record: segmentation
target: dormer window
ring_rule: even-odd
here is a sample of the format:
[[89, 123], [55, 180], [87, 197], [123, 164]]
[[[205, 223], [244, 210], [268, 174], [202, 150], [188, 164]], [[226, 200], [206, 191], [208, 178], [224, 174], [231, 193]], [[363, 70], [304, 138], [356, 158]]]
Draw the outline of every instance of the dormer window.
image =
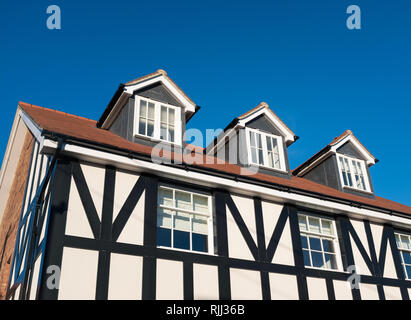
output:
[[246, 128], [246, 134], [249, 163], [255, 165], [269, 168], [282, 171], [286, 171], [285, 166], [284, 152], [283, 146], [283, 142], [281, 137], [264, 132], [249, 128]]
[[358, 190], [370, 192], [369, 184], [366, 172], [365, 161], [341, 155], [338, 154], [338, 164], [342, 182], [344, 187], [353, 188]]
[[181, 144], [181, 121], [180, 108], [160, 102], [136, 96], [135, 104], [136, 108], [137, 120], [135, 124], [135, 135], [151, 138], [153, 140], [159, 140], [179, 144]]

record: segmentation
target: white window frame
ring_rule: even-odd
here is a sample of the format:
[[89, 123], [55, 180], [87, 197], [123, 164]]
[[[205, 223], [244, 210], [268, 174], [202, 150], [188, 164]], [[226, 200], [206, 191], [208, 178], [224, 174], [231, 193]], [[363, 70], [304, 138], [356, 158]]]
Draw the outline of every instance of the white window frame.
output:
[[[285, 157], [284, 153], [283, 140], [281, 136], [271, 134], [255, 129], [249, 128], [245, 128], [246, 138], [248, 162], [250, 165], [254, 165], [276, 171], [287, 172], [286, 168]], [[255, 163], [252, 160], [251, 149], [250, 132], [253, 132], [257, 134], [261, 135], [261, 140], [263, 152], [263, 164]], [[269, 166], [268, 152], [267, 145], [267, 137], [276, 139], [279, 152], [280, 164], [280, 168], [276, 168]]]
[[401, 237], [405, 237], [408, 238], [408, 242], [409, 240], [411, 244], [411, 235], [403, 233], [395, 232], [394, 235], [395, 235], [397, 247], [400, 252], [400, 255], [401, 263], [404, 273], [406, 279], [411, 280], [411, 276], [408, 276], [405, 266], [411, 266], [411, 264], [405, 263], [401, 251], [409, 252], [411, 255], [411, 248], [404, 248], [398, 245], [397, 236]]
[[[134, 128], [133, 130], [134, 136], [155, 141], [162, 142], [179, 145], [182, 146], [182, 129], [181, 108], [176, 106], [146, 98], [145, 97], [135, 96], [134, 119]], [[152, 137], [145, 135], [139, 133], [140, 104], [141, 100], [155, 104], [154, 105], [154, 129]], [[161, 130], [160, 132], [161, 124], [161, 106], [164, 106], [168, 108], [174, 109], [174, 142], [163, 139], [161, 139]]]
[[[343, 267], [340, 247], [338, 239], [336, 224], [335, 220], [331, 218], [327, 218], [322, 216], [304, 212], [299, 212], [297, 217], [305, 217], [307, 225], [308, 230], [307, 231], [299, 229], [300, 235], [300, 242], [301, 240], [301, 236], [307, 236], [308, 247], [310, 262], [311, 266], [303, 266], [306, 268], [318, 269], [323, 270], [339, 271], [344, 272]], [[315, 250], [310, 249], [309, 236], [320, 239], [321, 247], [322, 248], [321, 252], [323, 256], [323, 260], [325, 261], [325, 252], [323, 248], [322, 239], [325, 239], [333, 241], [335, 252], [337, 267], [337, 269], [328, 268], [324, 267], [316, 267], [312, 266], [311, 251], [319, 252], [321, 251]], [[320, 233], [314, 232], [309, 230], [309, 223], [308, 219], [311, 218], [320, 219]], [[322, 222], [323, 220], [331, 222], [333, 230], [333, 235], [325, 234], [321, 232], [322, 228]], [[307, 250], [306, 248], [301, 250]]]
[[[340, 178], [341, 184], [343, 188], [352, 189], [358, 191], [369, 193], [371, 193], [371, 189], [369, 180], [368, 173], [365, 163], [365, 161], [360, 159], [341, 154], [337, 153], [336, 154], [337, 160], [337, 164]], [[354, 165], [353, 167], [352, 161], [356, 161], [360, 163], [364, 179], [365, 189], [363, 189], [356, 187], [355, 182]], [[349, 161], [348, 162], [352, 181], [353, 185], [352, 186], [346, 185], [344, 183], [342, 168], [340, 162], [340, 157]]]
[[[169, 190], [173, 192], [173, 199], [175, 203], [175, 192], [178, 191], [182, 192], [189, 193], [191, 198], [191, 203], [193, 203], [193, 196], [197, 195], [208, 198], [208, 212], [196, 212], [196, 211], [178, 208], [174, 205], [173, 207], [164, 205], [160, 205], [160, 196], [158, 196], [157, 203], [157, 220], [161, 208], [162, 209], [166, 209], [175, 212], [171, 216], [171, 228], [165, 227], [161, 227], [163, 228], [171, 230], [171, 247], [163, 246], [156, 246], [159, 248], [188, 252], [199, 254], [215, 255], [214, 248], [214, 238], [213, 203], [212, 196], [208, 193], [198, 191], [194, 191], [190, 189], [182, 187], [177, 187], [172, 185], [164, 184], [160, 184], [158, 188], [158, 195], [160, 195], [160, 189], [165, 189]], [[207, 221], [208, 231], [207, 238], [208, 252], [206, 252], [177, 248], [173, 248], [174, 240], [174, 216], [176, 211], [188, 214], [190, 214], [190, 248], [192, 248], [192, 216], [195, 215], [206, 217], [208, 217]]]

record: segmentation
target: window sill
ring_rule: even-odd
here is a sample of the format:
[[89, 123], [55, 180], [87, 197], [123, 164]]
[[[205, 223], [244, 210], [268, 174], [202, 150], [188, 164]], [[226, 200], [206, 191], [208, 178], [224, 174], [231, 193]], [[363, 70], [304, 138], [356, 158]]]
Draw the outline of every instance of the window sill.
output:
[[350, 274], [350, 273], [344, 270], [338, 269], [340, 268], [336, 269], [330, 269], [317, 267], [309, 266], [304, 266], [304, 268], [316, 270], [326, 271], [333, 272], [340, 272]]
[[282, 169], [278, 169], [267, 166], [255, 164], [253, 163], [251, 163], [251, 166], [256, 168], [260, 168], [264, 169], [278, 173], [284, 174], [288, 174], [288, 171]]
[[166, 141], [168, 140], [164, 140], [157, 138], [147, 136], [136, 133], [135, 132], [134, 137], [145, 140], [158, 143], [163, 143], [171, 146], [175, 146], [182, 147], [182, 145], [181, 143]]
[[172, 251], [183, 252], [195, 254], [199, 254], [211, 256], [216, 256], [215, 254], [207, 252], [196, 251], [184, 249], [174, 248], [162, 246], [156, 246], [156, 248], [169, 250]]
[[343, 190], [348, 190], [357, 192], [362, 193], [366, 195], [373, 195], [373, 193], [369, 191], [355, 188], [354, 187], [344, 186], [343, 185]]

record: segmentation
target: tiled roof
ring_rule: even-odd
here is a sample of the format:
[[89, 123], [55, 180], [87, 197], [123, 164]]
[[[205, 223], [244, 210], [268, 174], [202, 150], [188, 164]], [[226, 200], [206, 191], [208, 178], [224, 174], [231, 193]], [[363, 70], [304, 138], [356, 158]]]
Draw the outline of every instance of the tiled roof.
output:
[[[72, 115], [62, 112], [44, 108], [21, 102], [19, 105], [28, 116], [42, 129], [67, 136], [74, 139], [85, 140], [97, 144], [138, 153], [144, 155], [151, 155], [152, 147], [142, 145], [137, 143], [133, 143], [107, 130], [101, 129], [96, 127], [96, 121]], [[411, 214], [411, 207], [379, 197], [372, 199], [345, 193], [323, 185], [315, 183], [306, 179], [292, 176], [290, 180], [260, 173], [256, 173], [250, 177], [263, 182], [272, 183], [286, 187], [300, 190], [312, 193], [318, 195], [322, 195], [334, 198], [362, 204], [400, 213]], [[217, 163], [216, 158], [205, 155], [196, 151], [193, 155], [194, 159], [193, 164], [188, 164], [188, 166], [198, 167], [229, 174], [238, 175], [244, 174], [244, 169], [237, 165], [228, 163]], [[174, 154], [172, 152], [169, 157], [174, 158]]]
[[347, 136], [352, 135], [356, 140], [373, 159], [374, 159], [375, 163], [379, 161], [369, 152], [367, 148], [365, 148], [363, 144], [356, 138], [351, 130], [347, 130], [340, 135], [336, 137], [328, 144], [323, 148], [303, 163], [299, 165], [299, 166], [292, 170], [293, 174], [298, 175], [302, 170], [304, 168], [308, 166], [318, 158], [326, 151], [330, 149], [330, 147], [331, 147], [337, 144], [341, 141]]

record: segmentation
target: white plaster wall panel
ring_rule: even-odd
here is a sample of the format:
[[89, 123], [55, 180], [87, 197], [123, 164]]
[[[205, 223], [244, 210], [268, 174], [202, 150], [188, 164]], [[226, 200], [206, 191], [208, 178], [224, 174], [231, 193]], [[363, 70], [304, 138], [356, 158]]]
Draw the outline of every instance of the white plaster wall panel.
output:
[[[272, 262], [275, 263], [289, 265], [294, 265], [294, 259], [289, 220], [287, 220], [276, 251]], [[284, 206], [266, 201], [262, 201], [262, 205], [264, 228], [266, 246], [268, 246], [277, 223]]]
[[[135, 207], [119, 237], [117, 241], [120, 242], [141, 245], [143, 244], [144, 228], [144, 214], [145, 194], [145, 190], [141, 195]], [[116, 173], [116, 184], [114, 196], [113, 221], [114, 221], [138, 179], [139, 179], [139, 176], [128, 172], [118, 171]]]
[[68, 235], [77, 236], [87, 238], [94, 238], [91, 227], [87, 218], [85, 210], [81, 201], [80, 195], [73, 177], [71, 179], [70, 191], [68, 203], [67, 216], [65, 234]]
[[100, 220], [101, 221], [102, 210], [104, 190], [105, 174], [105, 167], [95, 164], [91, 165], [82, 163], [80, 165], [93, 201], [95, 207]]
[[360, 289], [361, 299], [364, 300], [379, 300], [378, 290], [376, 285], [360, 283]]
[[269, 279], [271, 295], [271, 300], [299, 300], [299, 295], [298, 288], [296, 276], [292, 275], [281, 274], [273, 273], [269, 273]]
[[30, 289], [29, 300], [35, 300], [38, 286], [39, 275], [39, 271], [41, 263], [42, 255], [40, 255], [37, 259], [34, 264], [32, 280], [31, 288]]
[[19, 285], [17, 289], [15, 290], [14, 299], [12, 300], [19, 300], [20, 291], [21, 289], [21, 285]]
[[[384, 277], [397, 278], [394, 261], [393, 261], [391, 249], [391, 248], [388, 242], [387, 246], [386, 259], [384, 269]], [[375, 223], [370, 223], [372, 233], [374, 241], [377, 257], [379, 259], [383, 229], [383, 225]]]
[[350, 282], [337, 280], [334, 280], [333, 283], [335, 296], [336, 300], [352, 300], [352, 290], [351, 292]]
[[142, 286], [142, 265], [143, 257], [120, 254], [111, 253], [110, 266], [109, 285], [108, 298], [110, 300], [141, 300]]
[[371, 275], [371, 273], [368, 268], [367, 265], [362, 257], [362, 256], [353, 239], [351, 235], [350, 234], [350, 239], [352, 247], [353, 255], [356, 269], [356, 273], [363, 275]]
[[234, 300], [262, 300], [262, 292], [261, 283], [260, 272], [240, 269], [230, 268], [231, 298]]
[[307, 277], [307, 283], [309, 298], [309, 300], [328, 300], [328, 296], [325, 279], [317, 278]]
[[[234, 218], [229, 209], [226, 205], [227, 227], [228, 247], [229, 255], [230, 257], [243, 259], [250, 260], [254, 260], [251, 252], [243, 236], [242, 236], [241, 232], [234, 219]], [[243, 217], [244, 222], [247, 224], [247, 222]], [[241, 213], [239, 205], [237, 207]], [[254, 211], [251, 212], [254, 214]], [[250, 227], [247, 225], [248, 228]], [[250, 214], [250, 212], [247, 213]], [[249, 232], [252, 233], [252, 231]]]
[[3, 215], [11, 187], [13, 182], [19, 159], [28, 129], [27, 128], [20, 116], [17, 116], [15, 120], [16, 124], [16, 129], [14, 137], [10, 136], [7, 148], [9, 148], [9, 155], [7, 159], [7, 150], [4, 156], [3, 163], [1, 169], [0, 175], [1, 179], [0, 184], [0, 222]]
[[398, 278], [397, 275], [395, 267], [395, 264], [393, 259], [391, 247], [388, 242], [387, 249], [387, 251], [384, 270], [383, 277], [394, 278]]
[[[50, 195], [48, 202], [46, 203], [44, 208], [45, 216], [40, 235], [40, 239], [39, 244], [44, 239], [45, 235], [45, 233], [48, 221], [50, 205], [51, 200], [51, 196]], [[47, 194], [50, 184], [48, 184], [47, 188], [46, 186], [46, 190], [45, 194]]]
[[[370, 257], [370, 254], [368, 242], [363, 221], [355, 219], [350, 219], [350, 221], [360, 240], [360, 241], [364, 248], [367, 253], [368, 257]], [[372, 275], [372, 274], [368, 268], [361, 254], [352, 238], [350, 238], [353, 249], [354, 260], [356, 265], [356, 266], [360, 268], [360, 273], [366, 275]]]
[[181, 300], [184, 298], [183, 285], [183, 262], [159, 259], [157, 259], [156, 280], [156, 300]]
[[402, 300], [402, 298], [400, 288], [396, 287], [388, 286], [384, 286], [383, 288], [385, 295], [385, 299], [388, 300]]
[[411, 297], [411, 288], [408, 288], [408, 292], [410, 299]]
[[58, 299], [61, 300], [94, 300], [96, 292], [98, 257], [98, 251], [69, 248], [65, 247], [63, 251], [59, 288]]
[[[30, 200], [30, 204], [33, 201], [36, 194], [37, 193], [38, 181], [41, 171], [41, 163], [42, 161], [41, 156], [40, 154], [36, 156], [34, 160], [35, 161], [34, 176], [32, 191]], [[35, 151], [37, 152], [39, 148], [38, 144], [36, 144], [36, 149]]]
[[218, 268], [217, 266], [213, 266], [201, 264], [193, 264], [193, 279], [194, 299], [199, 300], [218, 300], [219, 298]]

